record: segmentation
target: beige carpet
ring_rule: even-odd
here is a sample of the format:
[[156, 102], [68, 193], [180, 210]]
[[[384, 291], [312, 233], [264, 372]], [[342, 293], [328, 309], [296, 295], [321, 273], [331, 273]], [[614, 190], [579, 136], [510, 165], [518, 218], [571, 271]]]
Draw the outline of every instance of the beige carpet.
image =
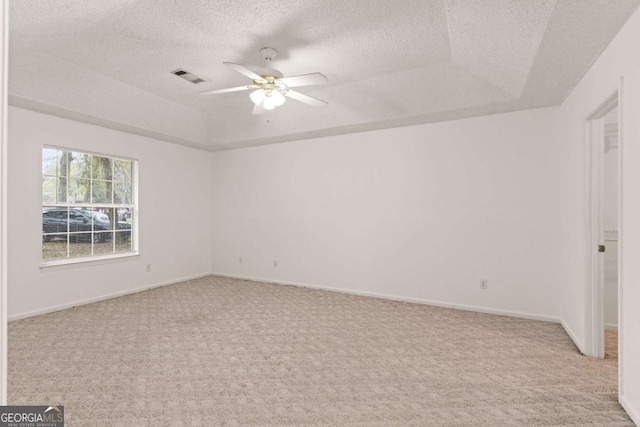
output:
[[560, 325], [298, 288], [211, 277], [11, 323], [9, 329], [9, 399], [11, 404], [64, 404], [68, 426], [466, 426], [633, 425], [616, 401], [616, 361], [581, 357]]

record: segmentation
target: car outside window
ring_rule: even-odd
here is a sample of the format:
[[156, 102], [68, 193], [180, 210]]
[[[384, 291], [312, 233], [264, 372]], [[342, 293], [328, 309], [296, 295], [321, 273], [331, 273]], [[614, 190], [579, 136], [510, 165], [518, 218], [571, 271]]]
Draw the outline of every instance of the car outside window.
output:
[[123, 256], [137, 253], [137, 246], [135, 228], [137, 211], [136, 200], [136, 176], [137, 162], [130, 159], [115, 157], [56, 147], [44, 147], [42, 151], [42, 255], [43, 265], [67, 263]]

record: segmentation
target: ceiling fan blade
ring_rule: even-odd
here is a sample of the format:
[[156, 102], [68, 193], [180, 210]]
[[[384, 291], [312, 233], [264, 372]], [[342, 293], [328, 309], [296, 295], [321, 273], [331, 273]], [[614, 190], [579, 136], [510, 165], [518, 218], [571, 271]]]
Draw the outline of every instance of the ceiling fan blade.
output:
[[211, 90], [199, 92], [199, 95], [210, 95], [219, 94], [248, 90], [255, 87], [250, 85], [248, 86], [244, 86], [229, 88], [223, 89]]
[[323, 107], [329, 104], [326, 102], [292, 90], [287, 90], [285, 94], [286, 96], [315, 107]]
[[288, 87], [293, 87], [319, 84], [323, 84], [328, 82], [328, 78], [320, 73], [311, 73], [307, 74], [282, 78], [276, 81], [281, 82]]
[[224, 62], [222, 63], [226, 65], [238, 72], [248, 77], [253, 80], [264, 81], [264, 79], [260, 76], [241, 65], [229, 62]]
[[252, 114], [255, 115], [261, 115], [265, 113], [265, 110], [262, 102], [258, 104], [255, 104], [253, 110]]

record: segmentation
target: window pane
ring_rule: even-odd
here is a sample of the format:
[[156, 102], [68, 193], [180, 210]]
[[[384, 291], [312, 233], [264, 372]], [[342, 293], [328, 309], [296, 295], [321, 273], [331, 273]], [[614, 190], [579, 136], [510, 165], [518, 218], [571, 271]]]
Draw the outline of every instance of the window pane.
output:
[[114, 203], [119, 204], [132, 204], [132, 182], [125, 183], [117, 182], [114, 185]]
[[112, 203], [113, 184], [109, 181], [93, 181], [92, 196], [91, 203]]
[[70, 178], [68, 184], [68, 203], [89, 203], [90, 199], [90, 180], [86, 179], [80, 179]]
[[57, 151], [57, 165], [58, 163], [57, 171], [57, 175], [60, 177], [67, 177], [68, 175], [68, 162], [70, 155], [70, 153], [63, 151]]
[[43, 236], [42, 252], [42, 256], [43, 260], [48, 260], [63, 259], [67, 258], [67, 234], [62, 235], [48, 236]]
[[118, 218], [116, 238], [116, 252], [128, 252], [132, 251], [132, 244], [133, 210], [129, 208], [118, 208]]
[[80, 209], [70, 209], [69, 214], [69, 232], [73, 233], [78, 232], [90, 232], [92, 226], [91, 221], [91, 217], [87, 210]]
[[117, 224], [116, 240], [115, 249], [115, 253], [124, 253], [133, 251], [132, 231], [133, 217], [134, 214], [133, 209], [127, 208], [118, 208], [118, 216], [119, 220]]
[[122, 223], [126, 223], [130, 227], [132, 223], [132, 209], [128, 208], [117, 208], [118, 221]]
[[67, 200], [67, 178], [61, 177], [57, 179], [57, 203], [65, 203]]
[[66, 202], [67, 190], [67, 178], [57, 178], [45, 176], [43, 178], [42, 192], [43, 196], [43, 204], [49, 204], [62, 203]]
[[114, 229], [115, 224], [114, 220], [115, 210], [114, 208], [97, 208], [92, 212], [93, 218], [93, 231], [109, 231]]
[[43, 241], [45, 242], [49, 242], [62, 241], [62, 240], [66, 241], [67, 239], [67, 233], [61, 233], [63, 232], [59, 233], [43, 233]]
[[113, 180], [113, 163], [112, 159], [105, 157], [96, 156], [92, 156], [92, 178], [102, 180]]
[[114, 162], [114, 176], [112, 180], [122, 182], [132, 182], [132, 161], [116, 159]]
[[94, 233], [93, 240], [94, 255], [107, 255], [113, 253], [113, 232], [102, 232], [100, 233]]
[[87, 233], [69, 233], [69, 258], [86, 257], [92, 255], [92, 251], [91, 232]]
[[43, 176], [57, 176], [57, 149], [43, 148], [42, 155], [42, 172]]
[[115, 233], [115, 253], [121, 253], [132, 252], [132, 246], [131, 235], [130, 231], [119, 231]]
[[131, 222], [131, 218], [130, 215], [127, 219], [127, 217], [119, 217], [119, 219], [116, 225], [116, 230], [124, 232], [126, 235], [130, 235], [132, 226]]
[[102, 245], [108, 242], [109, 242], [108, 245], [111, 246], [111, 242], [113, 237], [112, 232], [108, 231], [99, 231], [92, 233], [91, 238], [93, 242], [95, 247], [96, 243]]
[[88, 154], [76, 152], [70, 152], [69, 155], [69, 176], [72, 178], [78, 178], [89, 179], [91, 176], [91, 156]]
[[43, 176], [42, 191], [42, 204], [55, 204], [57, 201], [56, 193], [57, 191], [57, 178], [47, 176]]
[[68, 216], [68, 212], [67, 208], [44, 208], [42, 216], [42, 223], [43, 233], [62, 233], [67, 232]]

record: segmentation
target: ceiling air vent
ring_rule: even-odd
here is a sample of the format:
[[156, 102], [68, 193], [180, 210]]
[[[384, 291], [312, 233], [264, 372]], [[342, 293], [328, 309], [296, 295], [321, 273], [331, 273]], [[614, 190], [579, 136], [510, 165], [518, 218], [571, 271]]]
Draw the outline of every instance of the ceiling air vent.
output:
[[200, 83], [205, 81], [205, 80], [189, 72], [182, 69], [178, 69], [171, 72], [173, 74], [190, 82], [195, 84]]

